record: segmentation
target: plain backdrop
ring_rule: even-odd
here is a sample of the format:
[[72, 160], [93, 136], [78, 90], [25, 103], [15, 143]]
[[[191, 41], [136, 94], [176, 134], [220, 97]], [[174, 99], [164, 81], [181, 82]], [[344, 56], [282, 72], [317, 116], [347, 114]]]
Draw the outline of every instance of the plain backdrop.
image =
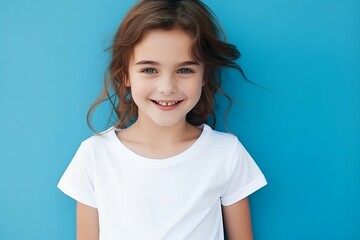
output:
[[[360, 239], [360, 143], [360, 0], [259, 0], [217, 1], [205, 0], [219, 18], [226, 33], [228, 41], [238, 46], [243, 56], [239, 61], [250, 80], [264, 88], [260, 88], [243, 80], [239, 74], [233, 71], [226, 71], [223, 87], [235, 100], [226, 122], [229, 129], [238, 136], [266, 175], [269, 184], [251, 196], [253, 222], [256, 239], [262, 240], [345, 239]], [[135, 1], [131, 0], [52, 1], [38, 0], [1, 1], [0, 8], [0, 222], [0, 240], [21, 240], [25, 239], [48, 240], [75, 239], [75, 202], [57, 189], [56, 185], [80, 143], [92, 134], [86, 124], [86, 112], [99, 93], [110, 54], [104, 50], [110, 46], [114, 32], [122, 18]], [[109, 107], [105, 105], [95, 113], [95, 124], [98, 130], [105, 128]], [[216, 129], [224, 129], [222, 117], [227, 102], [219, 96], [218, 124]]]

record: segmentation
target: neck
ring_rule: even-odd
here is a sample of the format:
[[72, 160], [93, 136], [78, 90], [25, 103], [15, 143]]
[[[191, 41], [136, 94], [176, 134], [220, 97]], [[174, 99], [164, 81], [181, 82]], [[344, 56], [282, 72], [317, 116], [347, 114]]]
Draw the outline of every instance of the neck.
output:
[[158, 144], [167, 143], [173, 143], [187, 138], [187, 134], [189, 129], [194, 127], [185, 121], [183, 121], [171, 126], [160, 126], [156, 124], [145, 122], [137, 121], [131, 126], [135, 129], [140, 133], [143, 140], [149, 142], [154, 142], [155, 139]]
[[166, 127], [158, 125], [152, 122], [145, 121], [145, 122], [138, 120], [128, 128], [118, 132], [118, 136], [123, 143], [130, 149], [138, 154], [152, 158], [158, 158], [160, 159], [169, 157], [180, 153], [192, 145], [201, 134], [201, 129], [198, 128], [190, 124], [185, 121], [181, 121], [174, 125]]

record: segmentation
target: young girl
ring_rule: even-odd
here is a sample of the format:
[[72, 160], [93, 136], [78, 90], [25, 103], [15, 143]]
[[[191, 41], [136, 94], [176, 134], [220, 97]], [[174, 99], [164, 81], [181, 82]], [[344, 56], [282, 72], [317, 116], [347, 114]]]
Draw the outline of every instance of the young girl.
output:
[[90, 114], [98, 104], [106, 100], [110, 100], [117, 115], [117, 121], [113, 127], [84, 141], [81, 145], [57, 186], [66, 194], [77, 200], [77, 240], [84, 240], [133, 240], [183, 239], [206, 240], [221, 240], [226, 234], [228, 239], [252, 239], [252, 232], [248, 196], [266, 184], [266, 180], [256, 164], [235, 136], [213, 130], [206, 124], [209, 117], [213, 115], [214, 95], [220, 91], [220, 69], [225, 66], [237, 69], [242, 73], [241, 69], [234, 61], [240, 56], [236, 47], [223, 41], [220, 28], [211, 12], [204, 4], [197, 0], [168, 1], [164, 0], [142, 0], [136, 4], [121, 23], [114, 40], [108, 78], [102, 95], [90, 110]]

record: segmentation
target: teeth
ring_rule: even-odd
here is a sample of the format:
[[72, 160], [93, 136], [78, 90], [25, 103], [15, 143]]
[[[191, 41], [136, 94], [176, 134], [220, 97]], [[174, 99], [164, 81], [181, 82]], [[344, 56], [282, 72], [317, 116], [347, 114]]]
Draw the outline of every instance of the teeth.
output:
[[156, 101], [159, 105], [166, 106], [171, 106], [176, 104], [177, 102], [178, 104], [178, 101], [168, 102], [160, 101]]

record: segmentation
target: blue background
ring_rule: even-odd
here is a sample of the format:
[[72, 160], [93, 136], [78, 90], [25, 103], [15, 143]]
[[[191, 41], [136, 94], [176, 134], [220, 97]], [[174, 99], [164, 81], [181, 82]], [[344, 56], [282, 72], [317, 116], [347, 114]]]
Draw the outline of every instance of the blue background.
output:
[[[234, 99], [235, 103], [227, 120], [227, 127], [237, 135], [253, 156], [267, 177], [269, 185], [251, 196], [253, 222], [256, 239], [360, 239], [360, 143], [360, 0], [271, 0], [215, 1], [205, 0], [207, 4], [214, 10], [226, 32], [228, 40], [238, 46], [244, 56], [239, 60], [250, 80], [265, 87], [266, 91], [242, 80], [237, 72], [227, 71], [224, 87]], [[81, 141], [91, 135], [85, 120], [87, 110], [100, 91], [109, 55], [104, 49], [110, 46], [113, 34], [124, 14], [135, 1], [131, 0], [113, 1], [75, 1], [16, 0], [1, 2], [0, 13], [0, 148], [0, 239], [18, 240], [22, 239], [51, 240], [75, 239], [75, 202], [60, 192], [55, 186]], [[98, 129], [104, 128], [108, 107], [104, 106], [96, 113], [95, 122]], [[217, 128], [224, 129], [221, 120]], [[219, 98], [220, 105], [224, 105], [224, 100]], [[218, 111], [220, 121], [222, 111]]]

